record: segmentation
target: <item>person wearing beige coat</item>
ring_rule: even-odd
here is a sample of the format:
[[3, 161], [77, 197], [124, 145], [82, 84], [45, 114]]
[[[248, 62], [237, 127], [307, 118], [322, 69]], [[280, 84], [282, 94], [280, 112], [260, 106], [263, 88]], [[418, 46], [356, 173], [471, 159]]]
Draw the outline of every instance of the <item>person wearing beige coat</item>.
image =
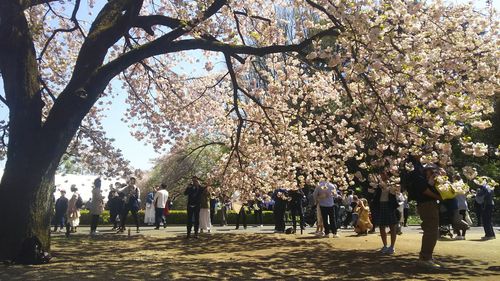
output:
[[104, 206], [103, 197], [101, 193], [101, 180], [102, 179], [98, 178], [94, 180], [94, 187], [92, 191], [92, 199], [90, 209], [90, 213], [92, 217], [91, 224], [91, 229], [90, 233], [91, 235], [95, 235], [97, 231], [96, 231], [99, 218], [102, 213], [104, 209]]

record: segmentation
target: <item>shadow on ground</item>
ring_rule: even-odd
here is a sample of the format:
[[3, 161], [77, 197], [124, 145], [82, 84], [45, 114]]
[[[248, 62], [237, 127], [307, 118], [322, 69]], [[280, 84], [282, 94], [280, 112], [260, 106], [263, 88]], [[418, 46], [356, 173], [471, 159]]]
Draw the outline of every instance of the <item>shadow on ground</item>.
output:
[[372, 251], [335, 249], [335, 243], [343, 241], [335, 240], [332, 245], [328, 239], [313, 239], [307, 235], [302, 238], [292, 239], [274, 235], [242, 234], [220, 234], [187, 240], [182, 236], [162, 238], [135, 236], [131, 238], [109, 234], [92, 239], [82, 236], [71, 237], [67, 240], [61, 237], [54, 238], [53, 262], [47, 265], [31, 266], [13, 266], [5, 267], [0, 270], [0, 280], [219, 280], [223, 279], [238, 280], [263, 279], [310, 280], [405, 280], [409, 279], [430, 280], [468, 279], [473, 280], [489, 277], [493, 280], [500, 277], [499, 267], [460, 256], [448, 256], [440, 258], [450, 261], [447, 268], [437, 272], [421, 268], [415, 265], [416, 257], [407, 255], [383, 256]]

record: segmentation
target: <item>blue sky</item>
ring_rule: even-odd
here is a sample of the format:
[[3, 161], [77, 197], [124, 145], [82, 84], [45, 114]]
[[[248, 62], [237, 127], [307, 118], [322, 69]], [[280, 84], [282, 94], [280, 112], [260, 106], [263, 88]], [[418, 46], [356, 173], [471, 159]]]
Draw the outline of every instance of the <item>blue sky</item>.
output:
[[[126, 96], [125, 93], [115, 98], [112, 109], [107, 113], [107, 117], [103, 121], [103, 125], [108, 137], [115, 139], [115, 146], [123, 151], [125, 158], [131, 161], [132, 167], [146, 170], [152, 168], [153, 164], [151, 160], [160, 156], [160, 154], [157, 154], [151, 146], [137, 140], [131, 136], [129, 128], [120, 120], [127, 108], [125, 101]], [[201, 74], [200, 70], [202, 71], [205, 63], [200, 52], [191, 52], [192, 56], [200, 57], [200, 62], [193, 64], [183, 64], [175, 72], [191, 73], [194, 72]], [[487, 0], [466, 1], [462, 0], [446, 1], [449, 2], [472, 2], [479, 7], [484, 7]], [[8, 112], [4, 105], [0, 103], [0, 120], [7, 120]], [[498, 11], [500, 8], [500, 0], [494, 0], [493, 5]], [[3, 82], [0, 78], [0, 95], [4, 96]], [[121, 89], [119, 82], [114, 82], [113, 89]], [[216, 70], [225, 67], [220, 63], [215, 63]], [[97, 0], [98, 5], [105, 2], [102, 0]], [[3, 167], [4, 163], [2, 160], [0, 167]], [[220, 62], [219, 58], [216, 62]]]

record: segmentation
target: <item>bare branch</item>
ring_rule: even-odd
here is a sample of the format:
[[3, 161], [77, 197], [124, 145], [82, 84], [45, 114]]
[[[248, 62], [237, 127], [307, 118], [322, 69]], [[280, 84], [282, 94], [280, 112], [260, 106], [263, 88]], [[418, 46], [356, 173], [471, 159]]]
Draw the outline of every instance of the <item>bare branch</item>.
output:
[[238, 11], [234, 11], [234, 14], [237, 15], [241, 15], [249, 17], [253, 19], [256, 19], [264, 21], [268, 23], [269, 25], [271, 22], [271, 20], [270, 19], [259, 16], [251, 15], [250, 17], [247, 12]]

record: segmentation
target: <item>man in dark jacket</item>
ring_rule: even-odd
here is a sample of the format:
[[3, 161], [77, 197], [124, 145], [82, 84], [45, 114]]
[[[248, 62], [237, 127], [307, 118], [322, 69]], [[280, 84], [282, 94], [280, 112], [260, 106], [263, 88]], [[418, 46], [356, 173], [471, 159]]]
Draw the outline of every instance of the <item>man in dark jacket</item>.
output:
[[413, 165], [413, 170], [410, 174], [413, 189], [412, 192], [417, 203], [417, 211], [422, 221], [421, 225], [423, 232], [421, 250], [419, 256], [421, 265], [432, 268], [441, 268], [441, 265], [433, 260], [433, 252], [439, 236], [439, 206], [437, 202], [441, 197], [433, 184], [434, 178], [434, 173], [437, 169], [437, 167], [431, 167], [431, 166], [424, 168], [420, 161], [420, 156], [410, 156], [410, 161]]
[[61, 195], [56, 201], [55, 205], [55, 209], [54, 222], [53, 221], [54, 227], [54, 232], [56, 232], [59, 225], [59, 231], [63, 231], [66, 219], [66, 214], [68, 206], [68, 200], [65, 196], [66, 193], [65, 190], [60, 190], [60, 195]]
[[292, 217], [293, 232], [295, 233], [297, 228], [296, 217], [298, 215], [300, 219], [300, 224], [301, 230], [305, 229], [304, 224], [303, 203], [304, 198], [305, 200], [305, 196], [301, 188], [296, 190], [290, 190], [288, 194], [291, 199], [290, 204], [291, 217]]
[[200, 185], [199, 180], [196, 176], [192, 176], [192, 183], [188, 185], [184, 192], [184, 195], [188, 196], [187, 205], [187, 237], [185, 238], [190, 238], [193, 225], [194, 223], [194, 233], [195, 233], [194, 237], [198, 239], [199, 223], [199, 216], [201, 205], [201, 197], [203, 190], [202, 186]]
[[287, 205], [288, 198], [287, 194], [287, 190], [283, 188], [279, 188], [274, 191], [272, 198], [275, 202], [275, 204], [273, 208], [273, 212], [275, 221], [275, 232], [280, 233], [284, 233], [285, 229], [285, 218], [284, 218]]

